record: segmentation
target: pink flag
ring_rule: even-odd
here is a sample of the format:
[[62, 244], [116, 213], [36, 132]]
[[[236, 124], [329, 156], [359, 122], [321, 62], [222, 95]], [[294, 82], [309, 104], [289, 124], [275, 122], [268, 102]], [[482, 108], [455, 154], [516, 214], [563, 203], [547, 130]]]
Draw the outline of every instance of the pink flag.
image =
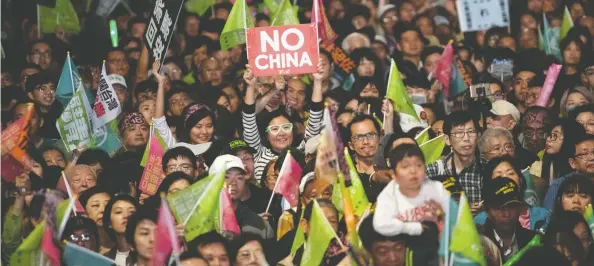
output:
[[451, 69], [453, 58], [453, 52], [452, 41], [450, 41], [445, 48], [434, 70], [433, 75], [442, 85], [442, 89], [443, 93], [446, 97], [449, 97], [450, 82], [451, 74], [452, 70]]
[[85, 213], [85, 209], [77, 198], [73, 196], [70, 186], [65, 175], [64, 171], [62, 171], [62, 173], [61, 177], [58, 181], [57, 186], [56, 184], [56, 189], [61, 191], [65, 193], [67, 193], [68, 197], [75, 200], [74, 205], [75, 203], [74, 207], [75, 215], [84, 215]]
[[318, 38], [321, 38], [323, 43], [327, 45], [331, 45], [337, 38], [338, 36], [331, 27], [331, 26], [326, 15], [325, 9], [322, 0], [314, 0], [312, 9], [313, 13], [311, 17], [311, 23], [317, 24]]
[[52, 238], [52, 232], [50, 228], [46, 225], [43, 236], [41, 246], [42, 244], [42, 250], [49, 259], [50, 262], [52, 266], [60, 266], [61, 264], [60, 251], [55, 245]]
[[237, 235], [241, 234], [240, 233], [240, 228], [236, 218], [234, 210], [232, 206], [231, 199], [230, 195], [227, 190], [223, 189], [220, 194], [220, 212], [221, 232], [231, 232]]
[[562, 65], [552, 63], [548, 69], [547, 75], [539, 97], [536, 102], [536, 106], [546, 107], [548, 103], [558, 76], [560, 72]]
[[168, 206], [167, 202], [163, 196], [161, 199], [161, 207], [159, 211], [159, 215], [157, 223], [157, 229], [155, 243], [156, 243], [155, 252], [151, 260], [151, 265], [166, 265], [167, 260], [169, 255], [172, 251], [175, 253], [174, 256], [178, 256], [181, 251], [180, 245], [176, 235], [174, 219]]
[[149, 195], [153, 195], [157, 192], [158, 187], [164, 178], [162, 168], [162, 158], [165, 152], [158, 139], [156, 134], [151, 134], [150, 140], [147, 146], [148, 151], [148, 155], [142, 176], [139, 185], [139, 189], [145, 193]]
[[278, 177], [275, 192], [281, 194], [291, 205], [293, 207], [297, 206], [298, 200], [298, 188], [300, 180], [302, 174], [302, 170], [298, 163], [294, 160], [289, 150], [285, 158]]

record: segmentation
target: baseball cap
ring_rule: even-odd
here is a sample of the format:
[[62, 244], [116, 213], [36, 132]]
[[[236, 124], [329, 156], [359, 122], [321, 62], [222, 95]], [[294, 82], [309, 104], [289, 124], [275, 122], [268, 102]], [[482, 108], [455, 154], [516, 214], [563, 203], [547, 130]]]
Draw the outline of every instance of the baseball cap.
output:
[[379, 9], [377, 13], [377, 18], [381, 19], [384, 14], [388, 11], [392, 10], [396, 10], [396, 6], [392, 4], [386, 4], [379, 8]]
[[119, 84], [123, 86], [127, 89], [127, 84], [124, 77], [120, 75], [116, 74], [111, 74], [107, 76], [107, 83], [108, 81], [111, 85], [118, 84]]
[[520, 120], [521, 115], [518, 109], [511, 103], [507, 101], [503, 100], [496, 100], [496, 101], [492, 103], [492, 108], [490, 111], [492, 114], [497, 116], [512, 115], [517, 124]]
[[234, 139], [228, 142], [228, 147], [225, 147], [224, 152], [224, 154], [229, 154], [234, 155], [238, 152], [244, 150], [249, 152], [253, 154], [254, 155], [256, 154], [256, 150], [247, 144], [248, 143], [241, 139]]
[[490, 207], [500, 208], [512, 203], [523, 204], [522, 194], [517, 184], [511, 179], [504, 177], [498, 177], [494, 179], [487, 180], [484, 190], [484, 202], [485, 206]]
[[443, 186], [450, 194], [451, 195], [455, 194], [459, 194], [463, 191], [461, 186], [460, 184], [454, 177], [445, 175], [440, 175], [433, 178], [432, 177], [433, 180], [441, 182]]
[[209, 169], [209, 174], [212, 175], [218, 173], [222, 171], [226, 171], [233, 168], [238, 168], [245, 172], [245, 169], [241, 159], [236, 156], [227, 154], [223, 155], [221, 155], [216, 158], [212, 164]]

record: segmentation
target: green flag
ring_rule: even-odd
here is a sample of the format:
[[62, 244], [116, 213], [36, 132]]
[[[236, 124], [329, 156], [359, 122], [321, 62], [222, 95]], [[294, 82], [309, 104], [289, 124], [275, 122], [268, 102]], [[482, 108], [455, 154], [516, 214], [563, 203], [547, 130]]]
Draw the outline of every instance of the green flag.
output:
[[220, 36], [220, 45], [223, 50], [227, 50], [239, 44], [242, 44], [246, 42], [246, 36], [245, 31], [247, 28], [254, 27], [254, 23], [253, 19], [250, 14], [249, 9], [247, 5], [245, 0], [237, 0], [234, 4], [226, 22], [223, 30]]
[[[295, 254], [300, 247], [305, 243], [305, 236], [302, 228], [301, 223], [299, 223], [297, 229], [292, 245], [290, 254], [295, 255]], [[303, 217], [303, 211], [299, 220], [300, 222]]]
[[271, 26], [291, 25], [295, 25], [300, 24], [297, 14], [298, 7], [294, 8], [291, 4], [289, 0], [283, 0], [277, 11], [271, 21]]
[[40, 28], [42, 33], [55, 33], [58, 26], [62, 27], [65, 32], [72, 34], [78, 34], [81, 30], [77, 14], [70, 0], [56, 0], [55, 8], [48, 7], [43, 5], [38, 5], [39, 18], [40, 22]]
[[425, 162], [427, 166], [428, 165], [440, 159], [442, 154], [445, 147], [444, 135], [441, 135], [424, 143], [420, 145], [419, 146], [419, 147], [422, 151], [425, 158]]
[[201, 16], [203, 16], [206, 11], [210, 7], [215, 4], [215, 0], [189, 0], [185, 2], [185, 7], [188, 12], [196, 13], [200, 15]]
[[79, 73], [73, 61], [71, 60], [70, 53], [68, 52], [56, 89], [56, 98], [63, 106], [67, 106], [75, 91], [76, 91], [83, 87], [83, 84]]
[[184, 222], [185, 226], [185, 237], [186, 241], [190, 241], [200, 235], [208, 232], [214, 230], [220, 231], [220, 216], [219, 205], [220, 193], [225, 182], [225, 177], [226, 171], [223, 171], [215, 176], [212, 179], [205, 188], [199, 198], [195, 203], [192, 210], [190, 212], [190, 216], [186, 218]]
[[590, 229], [594, 237], [594, 211], [592, 205], [593, 204], [588, 204], [585, 209], [584, 213], [584, 217], [589, 226]]
[[314, 199], [311, 217], [309, 223], [309, 232], [301, 263], [304, 266], [316, 266], [320, 265], [329, 244], [331, 240], [335, 238], [336, 234], [330, 224], [327, 220], [321, 208], [315, 199]]
[[428, 127], [424, 129], [424, 130], [417, 134], [416, 138], [415, 136], [415, 140], [419, 146], [429, 141], [430, 140], [429, 131], [430, 127]]
[[360, 216], [366, 211], [370, 204], [366, 194], [362, 183], [358, 173], [355, 167], [352, 159], [347, 149], [345, 147], [345, 159], [349, 168], [349, 172], [351, 184], [347, 189], [349, 191], [351, 198], [355, 215]]
[[272, 18], [274, 17], [277, 11], [280, 6], [280, 2], [283, 0], [264, 0], [263, 3], [265, 5], [269, 12], [269, 17]]
[[525, 181], [526, 187], [526, 189], [524, 193], [524, 201], [533, 207], [540, 207], [540, 200], [538, 194], [537, 195], [535, 185], [532, 176], [527, 168], [521, 172]]
[[486, 266], [483, 248], [480, 238], [480, 236], [475, 225], [470, 209], [466, 196], [463, 193], [460, 199], [460, 203], [457, 222], [452, 231], [451, 240], [449, 250], [457, 253], [456, 256], [461, 256], [472, 261], [477, 263], [482, 266]]
[[569, 31], [574, 25], [571, 15], [567, 7], [568, 6], [565, 6], [563, 18], [562, 23], [559, 34], [559, 41], [563, 40], [567, 35], [567, 34]]
[[402, 114], [404, 114], [412, 117], [418, 121], [420, 120], [413, 106], [413, 104], [408, 95], [406, 88], [403, 83], [400, 73], [393, 59], [391, 59], [391, 64], [389, 77], [387, 89], [386, 98], [391, 99], [394, 105], [394, 109]]

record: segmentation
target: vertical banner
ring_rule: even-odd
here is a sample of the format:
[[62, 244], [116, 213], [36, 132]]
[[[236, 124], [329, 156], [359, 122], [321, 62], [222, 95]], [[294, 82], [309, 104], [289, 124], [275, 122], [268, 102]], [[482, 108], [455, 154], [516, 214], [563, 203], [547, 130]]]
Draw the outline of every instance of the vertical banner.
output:
[[458, 12], [461, 31], [465, 32], [485, 30], [494, 27], [506, 27], [510, 24], [509, 7], [508, 0], [459, 0], [455, 2]]
[[157, 0], [150, 18], [150, 20], [144, 34], [144, 39], [150, 51], [150, 55], [156, 60], [160, 60], [163, 59], [170, 42], [180, 10], [182, 6], [183, 0]]
[[248, 28], [247, 33], [248, 61], [255, 76], [293, 75], [317, 72], [318, 56], [318, 49], [317, 32], [315, 24], [301, 24], [299, 25]]
[[98, 90], [94, 105], [94, 110], [95, 116], [93, 117], [95, 120], [93, 124], [95, 130], [107, 124], [110, 121], [116, 119], [122, 110], [121, 105], [117, 97], [117, 95], [113, 87], [107, 80], [107, 75], [105, 65], [105, 61], [103, 64]]
[[[163, 174], [162, 163], [162, 158], [165, 152], [161, 144], [157, 138], [156, 132], [150, 136], [149, 143], [147, 146], [148, 152], [148, 156], [139, 185], [139, 189], [145, 193], [149, 195], [154, 195], [157, 191], [158, 186], [159, 186], [164, 178]], [[150, 129], [153, 131], [155, 129]]]
[[327, 45], [322, 42], [322, 44], [320, 44], [320, 48], [328, 52], [331, 56], [330, 60], [331, 60], [335, 67], [333, 72], [335, 73], [333, 77], [341, 83], [343, 83], [351, 73], [354, 69], [356, 65], [355, 63], [347, 54], [342, 48], [334, 44]]

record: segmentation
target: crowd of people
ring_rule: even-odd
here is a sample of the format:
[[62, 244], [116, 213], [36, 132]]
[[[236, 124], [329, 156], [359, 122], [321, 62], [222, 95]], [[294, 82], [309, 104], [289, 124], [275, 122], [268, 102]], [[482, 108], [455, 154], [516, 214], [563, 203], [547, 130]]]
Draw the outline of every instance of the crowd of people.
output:
[[[177, 220], [175, 230], [183, 252], [174, 255], [182, 265], [301, 265], [307, 258], [306, 246], [292, 248], [301, 233], [307, 240], [318, 207], [337, 236], [328, 245], [319, 265], [469, 265], [445, 260], [440, 248], [444, 222], [450, 214], [450, 202], [468, 201], [487, 265], [501, 265], [512, 259], [515, 265], [594, 265], [593, 225], [584, 215], [594, 198], [594, 2], [586, 0], [509, 0], [509, 27], [492, 27], [483, 31], [461, 32], [455, 0], [323, 1], [329, 23], [338, 36], [333, 47], [344, 50], [345, 58], [325, 46], [320, 49], [317, 73], [256, 78], [249, 67], [245, 44], [222, 50], [218, 40], [234, 4], [218, 0], [201, 15], [181, 9], [172, 39], [161, 61], [153, 60], [144, 36], [155, 2], [147, 0], [123, 1], [105, 18], [92, 12], [100, 1], [70, 0], [78, 15], [81, 31], [75, 34], [57, 26], [55, 33], [41, 33], [34, 1], [2, 1], [2, 49], [1, 82], [3, 130], [26, 116], [30, 118], [26, 130], [28, 164], [12, 177], [2, 170], [2, 265], [10, 265], [11, 258], [32, 232], [49, 217], [48, 199], [74, 199], [81, 204], [77, 215], [67, 214], [67, 224], [56, 243], [61, 252], [68, 241], [114, 260], [116, 265], [153, 265], [158, 211], [164, 197], [178, 193], [209, 176], [225, 171], [225, 186], [241, 233], [229, 234], [214, 230], [186, 240], [184, 223]], [[57, 93], [58, 81], [68, 59], [76, 64], [82, 86], [94, 95], [100, 86], [102, 63], [122, 109], [114, 128], [122, 147], [113, 153], [97, 147], [69, 149], [56, 124], [66, 106]], [[317, 172], [322, 131], [330, 125], [325, 121], [335, 121], [337, 146], [346, 148], [353, 161], [351, 176], [357, 174], [370, 206], [357, 217], [357, 231], [366, 256], [353, 256], [356, 245], [347, 229], [345, 209], [336, 197], [336, 183], [320, 187], [318, 180], [329, 178]], [[152, 196], [139, 187], [144, 168], [141, 164], [150, 137], [158, 133], [165, 148], [161, 163], [164, 178]], [[453, 86], [442, 84], [434, 74], [446, 46], [452, 45], [455, 59], [459, 62], [470, 86], [452, 96]], [[399, 113], [397, 104], [386, 98], [391, 59], [395, 61], [419, 120], [411, 121]], [[302, 169], [295, 208], [274, 189], [288, 153]], [[446, 145], [439, 159], [431, 162], [417, 142], [424, 133], [431, 139], [441, 136]], [[558, 55], [543, 49], [542, 32], [563, 27], [568, 19], [573, 25], [558, 42]], [[271, 25], [268, 1], [246, 0], [257, 28]], [[293, 0], [300, 23], [311, 23], [312, 0]], [[562, 65], [549, 98], [542, 102], [552, 63]], [[110, 41], [109, 20], [115, 20], [119, 37], [117, 48]], [[346, 58], [355, 62], [351, 73], [336, 64]], [[2, 168], [10, 154], [2, 147]], [[469, 87], [485, 89], [476, 98]], [[531, 246], [535, 236], [541, 236], [539, 244]]]

